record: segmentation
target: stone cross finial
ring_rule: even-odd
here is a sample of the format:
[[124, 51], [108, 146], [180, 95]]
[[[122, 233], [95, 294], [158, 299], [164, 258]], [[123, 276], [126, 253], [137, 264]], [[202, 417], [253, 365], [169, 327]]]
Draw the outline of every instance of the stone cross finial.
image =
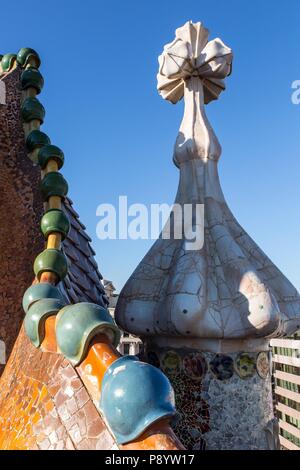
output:
[[157, 88], [163, 98], [175, 103], [184, 96], [185, 106], [184, 116], [175, 145], [174, 159], [175, 165], [180, 166], [180, 162], [190, 159], [218, 159], [221, 152], [221, 147], [206, 117], [204, 105], [217, 98], [225, 88], [224, 80], [231, 72], [233, 55], [231, 49], [218, 38], [208, 42], [209, 31], [199, 22], [194, 24], [190, 20], [183, 27], [176, 29], [175, 40], [165, 46], [163, 52], [159, 57], [159, 72], [157, 76], [158, 83]]
[[232, 63], [232, 51], [223, 43], [221, 39], [217, 38], [208, 42], [209, 31], [200, 22], [196, 23], [189, 21], [183, 27], [176, 29], [174, 41], [164, 46], [163, 52], [159, 57], [159, 72], [157, 76], [158, 83], [157, 87], [163, 98], [176, 104], [184, 95], [184, 87], [185, 81], [191, 77], [198, 77], [203, 81], [204, 91], [204, 102], [206, 104], [213, 100], [217, 99], [219, 95], [225, 88], [223, 80], [231, 73]]

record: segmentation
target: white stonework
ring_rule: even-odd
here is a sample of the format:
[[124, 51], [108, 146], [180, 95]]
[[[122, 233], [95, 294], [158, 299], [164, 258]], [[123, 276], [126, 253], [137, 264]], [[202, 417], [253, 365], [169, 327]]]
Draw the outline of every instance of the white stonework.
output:
[[274, 438], [267, 433], [268, 428], [274, 417], [272, 402], [272, 393], [270, 380], [263, 380], [256, 374], [251, 377], [246, 379], [242, 379], [235, 373], [229, 380], [223, 381], [214, 379], [210, 374], [206, 374], [205, 378], [202, 385], [203, 389], [202, 396], [207, 401], [210, 411], [210, 431], [204, 435], [207, 450], [211, 449], [226, 450], [250, 450], [267, 449], [274, 450]]
[[180, 171], [179, 187], [175, 203], [182, 204], [204, 203], [205, 217], [205, 241], [203, 249], [194, 251], [186, 250], [186, 239], [158, 239], [127, 282], [120, 295], [116, 310], [116, 319], [121, 328], [141, 337], [155, 336], [159, 342], [176, 337], [189, 345], [193, 342], [206, 340], [212, 343], [210, 350], [222, 349], [220, 342], [232, 341], [234, 350], [234, 340], [252, 341], [254, 350], [262, 347], [262, 339], [290, 334], [300, 327], [300, 298], [295, 288], [261, 250], [238, 223], [228, 207], [223, 195], [218, 176], [217, 164], [221, 153], [221, 147], [206, 116], [204, 105], [217, 98], [225, 86], [223, 80], [231, 73], [232, 51], [219, 39], [208, 42], [208, 31], [202, 24], [189, 22], [176, 31], [176, 39], [166, 46], [159, 60], [158, 89], [162, 97], [175, 103], [184, 96], [185, 107], [183, 118], [175, 145], [173, 161]]

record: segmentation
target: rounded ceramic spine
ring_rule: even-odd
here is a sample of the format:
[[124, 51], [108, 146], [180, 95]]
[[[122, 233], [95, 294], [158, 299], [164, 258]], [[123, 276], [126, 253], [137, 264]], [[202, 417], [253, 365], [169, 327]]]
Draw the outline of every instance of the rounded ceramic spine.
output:
[[[46, 248], [49, 249], [53, 248], [57, 249], [61, 249], [61, 243], [62, 239], [61, 234], [57, 232], [54, 232], [48, 235], [47, 240]], [[62, 205], [61, 201], [61, 197], [57, 196], [50, 196], [48, 201], [45, 205], [45, 210], [54, 209], [61, 209]], [[53, 172], [58, 172], [58, 165], [56, 160], [50, 159], [46, 166], [45, 170], [41, 172], [42, 177], [48, 173]], [[40, 282], [49, 282], [52, 284], [57, 284], [57, 277], [54, 273], [50, 272], [45, 272], [41, 274]]]
[[[27, 122], [23, 122], [23, 128], [25, 136], [25, 140], [32, 130], [40, 130], [40, 127], [41, 123], [38, 119], [34, 119]], [[35, 88], [31, 87], [28, 88], [22, 91], [21, 100], [21, 104], [23, 104], [27, 97], [28, 98], [36, 98], [37, 92]]]
[[[57, 232], [56, 232], [49, 234], [47, 240], [47, 248], [53, 248], [60, 249], [61, 245], [61, 234]], [[61, 209], [61, 198], [57, 196], [51, 196], [49, 199], [48, 204], [48, 208], [51, 209]], [[54, 160], [50, 160], [47, 165], [46, 168], [45, 175], [49, 172], [58, 171], [58, 166], [56, 161]]]
[[[27, 48], [23, 48], [17, 54], [15, 62], [15, 67], [18, 63], [24, 71], [30, 69], [38, 69], [40, 65], [40, 59], [37, 53], [32, 49]], [[26, 138], [31, 131], [40, 129], [40, 122], [38, 119], [34, 119], [28, 122], [24, 122], [23, 126], [25, 137]], [[34, 86], [30, 86], [22, 91], [21, 101], [22, 103], [28, 98], [36, 98], [36, 95], [40, 92]]]
[[[60, 233], [56, 232], [55, 232], [48, 235], [47, 242], [47, 248], [53, 248], [60, 249], [61, 245], [61, 240], [62, 238]], [[49, 198], [48, 205], [48, 209], [61, 209], [62, 204], [61, 203], [61, 198], [57, 196], [52, 196]], [[57, 172], [58, 170], [58, 165], [56, 160], [52, 159], [50, 159], [46, 166], [45, 173], [46, 174], [49, 172]]]
[[[35, 51], [23, 49], [19, 52], [18, 56], [20, 64], [23, 70], [27, 70], [31, 68], [38, 69], [41, 61]], [[46, 249], [54, 249], [59, 250], [61, 249], [62, 235], [58, 232], [52, 232], [46, 236]], [[44, 210], [45, 212], [51, 209], [61, 209], [62, 206], [61, 197], [57, 196], [50, 196], [48, 200], [44, 204]], [[35, 130], [40, 130], [41, 121], [37, 119], [33, 119], [28, 122], [23, 123], [25, 138], [27, 138], [30, 133]], [[55, 158], [50, 158], [44, 169], [41, 169], [41, 178], [43, 179], [46, 174], [52, 172], [58, 172], [59, 168], [58, 164]], [[51, 271], [45, 271], [40, 276], [39, 282], [42, 283], [48, 282], [56, 285], [59, 280], [57, 274]], [[21, 106], [27, 98], [35, 98], [39, 91], [34, 86], [30, 86], [22, 91]], [[34, 149], [29, 156], [32, 160], [37, 160], [38, 154], [40, 147]]]
[[[48, 202], [44, 204], [47, 205], [47, 209], [61, 209], [62, 204], [61, 203], [61, 198], [58, 196], [50, 196]], [[57, 172], [58, 170], [58, 166], [57, 162], [53, 159], [51, 159], [47, 164], [46, 168], [41, 173], [43, 179], [43, 176], [50, 172]]]

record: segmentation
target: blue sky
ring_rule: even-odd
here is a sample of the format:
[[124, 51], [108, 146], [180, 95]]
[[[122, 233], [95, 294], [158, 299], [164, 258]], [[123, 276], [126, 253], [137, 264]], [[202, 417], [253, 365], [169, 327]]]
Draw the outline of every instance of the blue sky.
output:
[[227, 79], [227, 88], [218, 101], [207, 106], [207, 114], [223, 147], [219, 168], [222, 187], [229, 206], [241, 224], [299, 290], [300, 173], [300, 105], [296, 106], [291, 103], [291, 83], [300, 78], [300, 0], [256, 0], [198, 1], [85, 0], [11, 1], [1, 8], [1, 53], [17, 52], [20, 47], [34, 47], [42, 57], [41, 71], [45, 79], [45, 86], [40, 98], [46, 109], [46, 117], [43, 129], [65, 153], [66, 161], [63, 172], [70, 185], [69, 195], [93, 239], [93, 244], [102, 273], [120, 288], [154, 241], [140, 240], [98, 240], [96, 236], [96, 208], [101, 203], [117, 203], [119, 195], [128, 195], [129, 203], [172, 203], [177, 189], [178, 171], [172, 163], [172, 151], [182, 114], [182, 102], [174, 106], [162, 100], [156, 90], [157, 58], [164, 44], [173, 40], [175, 29], [190, 19], [203, 22], [210, 30], [212, 38], [219, 36], [234, 52], [233, 75]]

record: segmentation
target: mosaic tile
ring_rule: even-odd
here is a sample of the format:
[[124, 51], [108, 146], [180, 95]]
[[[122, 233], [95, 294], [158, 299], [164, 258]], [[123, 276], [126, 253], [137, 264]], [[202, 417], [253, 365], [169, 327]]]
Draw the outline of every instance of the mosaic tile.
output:
[[259, 376], [263, 379], [267, 378], [270, 372], [270, 365], [269, 356], [267, 352], [263, 351], [258, 354], [256, 362], [256, 369]]
[[196, 381], [200, 381], [207, 371], [207, 366], [205, 358], [202, 354], [197, 352], [198, 353], [191, 353], [185, 356], [182, 362], [183, 366], [183, 369], [184, 373], [192, 379]]
[[234, 372], [234, 366], [233, 359], [229, 356], [227, 355], [217, 354], [212, 360], [209, 364], [209, 366], [210, 370], [215, 377], [219, 380], [227, 380], [231, 378]]
[[245, 379], [249, 377], [252, 377], [256, 372], [256, 363], [255, 358], [254, 356], [247, 353], [240, 353], [236, 358], [234, 365], [235, 371], [236, 371], [240, 378]]
[[85, 389], [75, 370], [61, 355], [52, 353], [42, 353], [30, 343], [22, 327], [9, 361], [1, 378], [0, 395], [0, 449], [58, 449], [91, 449], [111, 447], [112, 437], [108, 438], [108, 432], [100, 415]]
[[[232, 449], [267, 449], [268, 446], [264, 430], [268, 422], [273, 416], [272, 394], [270, 379], [262, 380], [253, 368], [253, 359], [255, 363], [256, 354], [247, 353], [241, 354], [236, 353], [225, 355], [187, 349], [178, 349], [171, 351], [181, 358], [182, 368], [175, 373], [172, 366], [166, 374], [170, 380], [175, 392], [176, 406], [180, 416], [179, 421], [173, 424], [173, 429], [187, 449], [192, 450], [215, 449], [225, 450]], [[210, 367], [200, 380], [194, 380], [191, 376], [186, 374], [184, 366], [186, 359], [195, 354], [201, 356]], [[233, 368], [236, 360], [244, 359], [244, 355], [250, 357], [250, 370], [252, 375], [245, 380], [240, 377]], [[169, 350], [160, 348], [155, 351], [161, 363], [165, 355]], [[249, 416], [247, 420], [240, 419], [245, 413]], [[222, 380], [216, 377], [227, 378]]]
[[163, 356], [161, 359], [161, 365], [162, 369], [167, 375], [169, 374], [173, 375], [179, 373], [181, 369], [181, 357], [176, 352], [172, 351], [167, 351]]

